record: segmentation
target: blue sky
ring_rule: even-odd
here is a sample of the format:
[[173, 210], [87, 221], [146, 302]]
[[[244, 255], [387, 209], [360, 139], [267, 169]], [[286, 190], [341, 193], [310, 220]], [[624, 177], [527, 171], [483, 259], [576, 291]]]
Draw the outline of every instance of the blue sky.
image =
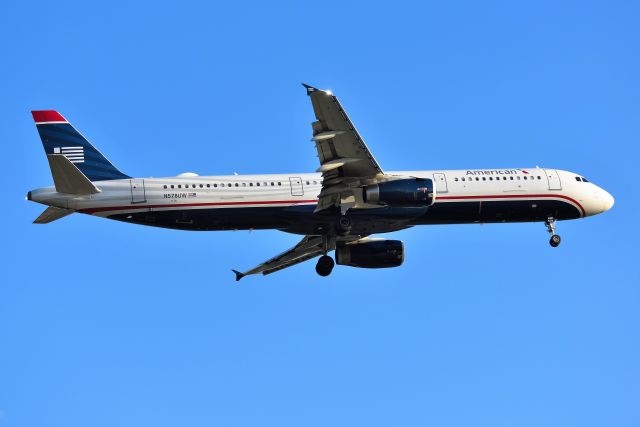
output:
[[[640, 128], [639, 8], [636, 2], [283, 2], [35, 2], [6, 3], [0, 16], [2, 112], [3, 249], [0, 292], [0, 427], [47, 426], [391, 426], [603, 426], [637, 426], [640, 422], [640, 308], [636, 174]], [[383, 271], [337, 268], [328, 280], [317, 277], [310, 262], [270, 276], [248, 278], [237, 286], [229, 269], [250, 267], [294, 244], [298, 237], [273, 231], [195, 233], [147, 228], [76, 215], [42, 227], [30, 223], [44, 208], [23, 200], [27, 191], [52, 182], [29, 110], [58, 109], [125, 173], [137, 176], [171, 176], [188, 170], [202, 174], [305, 172], [318, 167], [311, 136], [312, 109], [301, 85], [302, 81], [335, 91], [385, 170], [546, 166], [579, 172], [615, 195], [617, 205], [604, 215], [559, 224], [562, 246], [552, 250], [543, 224], [430, 226], [393, 234], [407, 245], [405, 266]]]

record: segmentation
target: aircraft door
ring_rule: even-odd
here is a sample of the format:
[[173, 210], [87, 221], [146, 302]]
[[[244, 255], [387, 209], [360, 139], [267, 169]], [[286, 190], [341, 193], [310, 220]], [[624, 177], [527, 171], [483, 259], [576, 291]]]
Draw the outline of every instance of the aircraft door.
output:
[[300, 177], [290, 177], [291, 193], [292, 196], [303, 196], [304, 194], [302, 180]]
[[142, 203], [146, 202], [146, 196], [145, 192], [144, 179], [130, 179], [131, 195], [131, 203]]
[[436, 190], [436, 194], [443, 193], [447, 193], [448, 191], [446, 177], [444, 173], [435, 173], [433, 174]]
[[558, 172], [556, 170], [552, 170], [546, 169], [545, 172], [548, 180], [549, 190], [560, 190], [562, 189], [561, 182]]

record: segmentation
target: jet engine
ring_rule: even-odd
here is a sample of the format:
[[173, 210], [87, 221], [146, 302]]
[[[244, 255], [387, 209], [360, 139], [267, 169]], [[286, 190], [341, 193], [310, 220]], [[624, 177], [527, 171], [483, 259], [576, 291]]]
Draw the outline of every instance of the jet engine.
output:
[[429, 206], [433, 204], [434, 200], [434, 188], [432, 179], [422, 178], [410, 178], [384, 182], [364, 187], [363, 195], [365, 203], [395, 206]]
[[404, 251], [402, 241], [392, 240], [371, 240], [337, 247], [335, 253], [336, 264], [364, 268], [384, 268], [400, 266], [404, 260]]

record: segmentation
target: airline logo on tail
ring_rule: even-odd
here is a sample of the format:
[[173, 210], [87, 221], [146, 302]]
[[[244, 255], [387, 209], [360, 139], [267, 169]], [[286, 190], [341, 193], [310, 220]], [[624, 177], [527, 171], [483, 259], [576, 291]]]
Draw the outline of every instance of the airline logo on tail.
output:
[[84, 163], [84, 149], [81, 145], [76, 147], [54, 147], [53, 152], [55, 154], [62, 154], [73, 163]]

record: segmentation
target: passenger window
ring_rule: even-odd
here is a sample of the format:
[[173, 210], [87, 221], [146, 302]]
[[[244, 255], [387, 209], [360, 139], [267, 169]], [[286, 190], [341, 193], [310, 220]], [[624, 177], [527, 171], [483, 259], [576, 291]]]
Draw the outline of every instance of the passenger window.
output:
[[281, 182], [278, 182], [278, 186], [281, 186]]
[[166, 189], [167, 189], [167, 185], [164, 185], [163, 188]]
[[513, 180], [514, 179], [512, 175], [510, 178], [510, 180]]
[[310, 182], [308, 181], [306, 181], [306, 185], [310, 185]]
[[260, 182], [257, 182], [256, 185], [257, 186], [259, 187], [260, 186]]
[[242, 185], [244, 188], [246, 185], [246, 183], [243, 182]]
[[482, 180], [485, 181], [486, 181], [486, 177], [482, 177]]
[[199, 187], [202, 188], [203, 188], [203, 184], [199, 184]]
[[489, 180], [492, 181], [493, 179], [493, 177], [489, 177]]
[[523, 179], [526, 180], [528, 179], [527, 176], [524, 176]]
[[475, 180], [478, 181], [479, 181], [479, 177], [476, 177]]
[[463, 178], [461, 178], [462, 181], [466, 181], [465, 180], [464, 176]]
[[249, 186], [252, 187], [253, 187], [253, 183], [249, 183]]
[[235, 183], [235, 186], [237, 187], [240, 185], [237, 183]]
[[538, 180], [541, 180], [541, 176], [537, 176]]
[[454, 178], [454, 182], [455, 180], [456, 182], [460, 180], [458, 178]]
[[276, 184], [273, 182], [271, 182], [271, 186], [274, 186]]
[[172, 188], [170, 189], [174, 189], [174, 185], [169, 186]]

